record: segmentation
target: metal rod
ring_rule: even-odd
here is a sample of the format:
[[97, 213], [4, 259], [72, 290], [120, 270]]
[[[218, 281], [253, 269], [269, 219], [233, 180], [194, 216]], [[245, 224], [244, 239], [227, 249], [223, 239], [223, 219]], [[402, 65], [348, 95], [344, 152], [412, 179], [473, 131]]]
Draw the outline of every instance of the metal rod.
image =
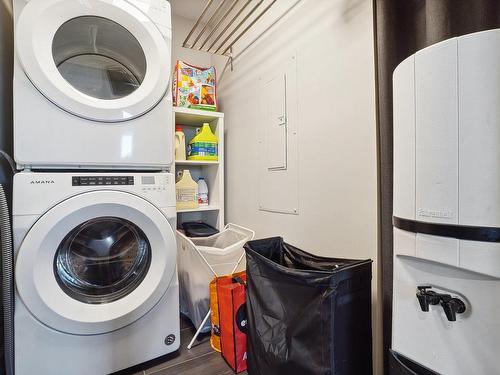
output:
[[214, 0], [209, 0], [205, 6], [202, 13], [197, 20], [195, 24], [184, 41], [183, 43], [183, 47], [188, 47], [188, 45], [187, 43], [194, 32], [200, 23], [203, 18], [210, 7]]
[[226, 43], [235, 33], [248, 19], [260, 6], [263, 2], [265, 0], [260, 0], [243, 19], [230, 33], [226, 38], [216, 50], [215, 53], [217, 53]]
[[192, 45], [192, 47], [194, 47], [206, 30], [211, 24], [214, 19], [218, 14], [227, 0], [222, 0], [217, 7], [207, 23], [205, 25], [198, 35], [194, 41]]
[[247, 0], [247, 1], [243, 6], [225, 27], [222, 31], [214, 40], [210, 46], [207, 50], [208, 53], [218, 41], [232, 25], [238, 18], [241, 14], [247, 7], [252, 1], [253, 0]]
[[210, 33], [199, 48], [198, 49], [198, 50], [202, 50], [205, 45], [226, 18], [232, 11], [235, 7], [239, 1], [240, 0], [234, 0], [231, 6], [229, 7], [216, 24]]
[[195, 334], [190, 342], [187, 347], [188, 351], [189, 350], [191, 349], [204, 326], [206, 322], [207, 322], [211, 315], [211, 310], [210, 308], [207, 314], [198, 328]]
[[265, 29], [250, 42], [241, 50], [235, 55], [231, 52], [231, 56], [227, 61], [222, 71], [219, 75], [218, 81], [220, 82], [223, 80], [228, 67], [231, 67], [231, 72], [233, 67], [233, 63], [235, 62], [256, 43], [290, 13], [294, 9], [302, 2], [306, 0], [295, 0], [294, 4], [289, 7], [286, 11], [274, 20], [274, 22]]
[[273, 0], [253, 21], [236, 37], [228, 47], [224, 50], [223, 55], [225, 55], [227, 51], [231, 49], [234, 45], [260, 18], [275, 4], [277, 0]]

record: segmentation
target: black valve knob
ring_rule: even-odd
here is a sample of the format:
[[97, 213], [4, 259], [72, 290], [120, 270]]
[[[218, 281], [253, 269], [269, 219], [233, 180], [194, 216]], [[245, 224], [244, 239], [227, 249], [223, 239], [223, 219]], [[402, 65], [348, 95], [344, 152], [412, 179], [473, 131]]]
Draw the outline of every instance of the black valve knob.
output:
[[428, 289], [432, 289], [432, 286], [430, 285], [420, 285], [422, 286], [417, 286], [417, 290], [420, 291], [426, 291]]
[[422, 312], [429, 312], [429, 305], [437, 305], [440, 301], [439, 295], [435, 292], [427, 289], [432, 289], [432, 286], [425, 285], [419, 286], [417, 288], [416, 296], [419, 302]]
[[456, 321], [456, 314], [463, 314], [466, 310], [466, 306], [464, 302], [458, 298], [452, 297], [449, 295], [442, 294], [444, 295], [440, 295], [441, 305], [447, 317], [448, 321]]

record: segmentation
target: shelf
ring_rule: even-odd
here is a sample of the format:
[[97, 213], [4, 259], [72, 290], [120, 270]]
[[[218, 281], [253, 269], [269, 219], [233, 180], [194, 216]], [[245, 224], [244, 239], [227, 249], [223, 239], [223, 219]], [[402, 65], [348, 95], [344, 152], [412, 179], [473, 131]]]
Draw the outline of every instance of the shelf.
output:
[[212, 206], [208, 205], [210, 206], [200, 206], [200, 207], [195, 209], [191, 209], [177, 210], [177, 213], [197, 212], [211, 211], [215, 211], [219, 210], [219, 207], [217, 206]]
[[185, 209], [177, 210], [177, 221], [179, 225], [187, 221], [202, 221], [220, 230], [224, 227], [225, 223], [224, 216], [224, 128], [224, 114], [219, 112], [209, 111], [180, 107], [174, 107], [172, 115], [175, 124], [182, 125], [185, 136], [187, 142], [196, 135], [196, 128], [201, 127], [205, 123], [209, 123], [212, 131], [217, 137], [219, 141], [218, 146], [219, 157], [217, 161], [207, 160], [182, 160], [174, 161], [174, 169], [178, 171], [185, 169], [189, 169], [194, 180], [197, 181], [200, 176], [204, 178], [209, 188], [209, 192], [210, 206], [201, 206], [195, 209]]
[[194, 126], [198, 127], [207, 122], [209, 123], [216, 120], [223, 118], [224, 114], [220, 112], [214, 112], [210, 111], [193, 109], [182, 107], [174, 107], [173, 110], [175, 114], [175, 118], [176, 124], [188, 126]]
[[219, 161], [209, 161], [189, 160], [176, 160], [175, 163], [177, 165], [190, 165], [194, 166], [213, 165], [219, 165]]

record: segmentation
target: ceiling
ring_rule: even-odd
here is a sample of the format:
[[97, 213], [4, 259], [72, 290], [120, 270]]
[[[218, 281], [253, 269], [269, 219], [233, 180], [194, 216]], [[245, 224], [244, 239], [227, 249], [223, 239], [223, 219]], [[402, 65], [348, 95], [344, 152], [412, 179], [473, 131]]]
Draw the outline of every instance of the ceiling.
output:
[[172, 11], [175, 14], [192, 20], [196, 20], [202, 12], [208, 0], [170, 0]]

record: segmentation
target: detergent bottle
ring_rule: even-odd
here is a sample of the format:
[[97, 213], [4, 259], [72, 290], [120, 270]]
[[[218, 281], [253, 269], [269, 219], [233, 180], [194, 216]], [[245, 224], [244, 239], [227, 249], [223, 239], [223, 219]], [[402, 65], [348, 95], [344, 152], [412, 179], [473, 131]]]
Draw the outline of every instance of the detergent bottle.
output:
[[218, 139], [213, 133], [208, 123], [204, 123], [202, 128], [200, 132], [189, 142], [188, 149], [188, 160], [195, 160], [218, 161]]
[[189, 170], [184, 170], [181, 178], [176, 184], [176, 206], [178, 210], [194, 209], [198, 208], [198, 184], [192, 178]]
[[200, 206], [208, 206], [209, 204], [208, 186], [204, 178], [200, 177], [198, 180], [198, 202]]
[[175, 134], [175, 160], [179, 161], [186, 160], [186, 154], [185, 137], [182, 126], [178, 125], [176, 125]]

